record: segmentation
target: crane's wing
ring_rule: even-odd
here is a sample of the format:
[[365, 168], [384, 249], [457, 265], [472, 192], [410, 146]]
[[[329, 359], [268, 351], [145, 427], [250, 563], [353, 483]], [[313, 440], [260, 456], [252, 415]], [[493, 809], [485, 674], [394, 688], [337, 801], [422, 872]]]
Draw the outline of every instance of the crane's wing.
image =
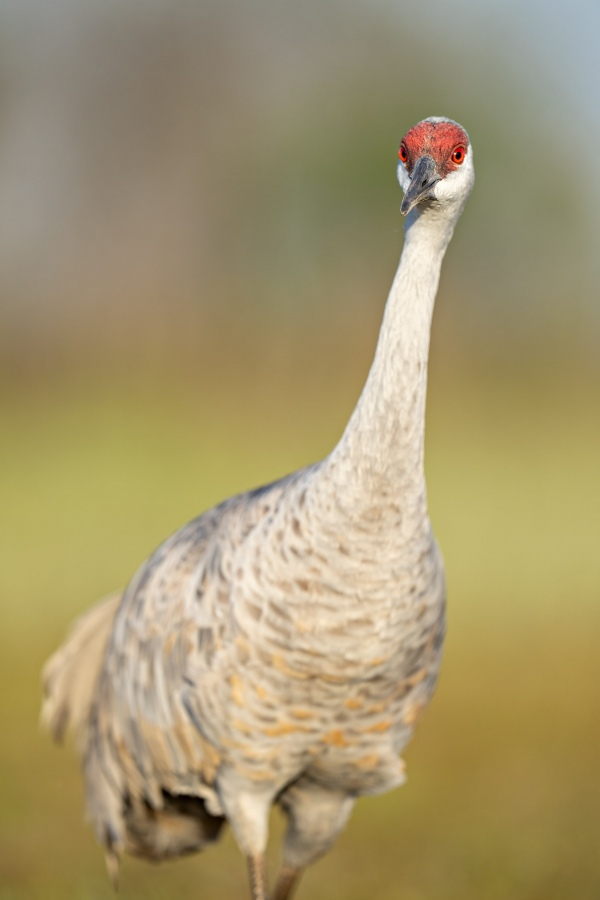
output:
[[198, 799], [206, 815], [219, 818], [223, 813], [215, 787], [216, 774], [230, 735], [225, 707], [245, 652], [236, 630], [233, 600], [236, 585], [248, 575], [240, 570], [241, 549], [258, 523], [266, 520], [276, 508], [293, 477], [233, 498], [186, 525], [158, 548], [130, 583], [118, 606], [89, 716], [83, 756], [88, 808], [99, 838], [111, 852], [118, 854], [122, 848], [146, 855], [164, 855], [200, 848], [202, 841], [187, 834], [164, 850], [164, 835], [147, 837], [148, 814], [166, 816], [174, 798]]

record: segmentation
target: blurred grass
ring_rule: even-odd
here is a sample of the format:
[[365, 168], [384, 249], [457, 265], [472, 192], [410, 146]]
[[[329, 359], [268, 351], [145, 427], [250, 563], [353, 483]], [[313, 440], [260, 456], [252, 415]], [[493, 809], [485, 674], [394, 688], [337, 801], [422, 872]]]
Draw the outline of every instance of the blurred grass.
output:
[[[512, 380], [487, 373], [448, 371], [438, 362], [431, 374], [427, 452], [430, 507], [449, 573], [449, 633], [442, 679], [434, 704], [406, 754], [410, 781], [400, 792], [359, 802], [350, 827], [329, 856], [308, 873], [298, 897], [402, 900], [492, 898], [562, 900], [566, 897], [597, 898], [600, 893], [600, 858], [597, 852], [600, 666], [596, 645], [600, 575], [597, 383], [576, 374], [551, 373]], [[228, 494], [266, 481], [328, 452], [339, 435], [362, 382], [367, 355], [349, 366], [352, 350], [340, 350], [332, 367], [330, 350], [298, 367], [271, 360], [218, 359], [192, 376], [178, 370], [41, 382], [4, 391], [0, 429], [1, 567], [2, 626], [0, 644], [0, 900], [110, 898], [112, 894], [90, 828], [82, 826], [82, 786], [73, 750], [56, 750], [37, 728], [40, 665], [62, 637], [68, 622], [94, 600], [126, 582], [142, 559], [174, 528]], [[124, 899], [246, 896], [245, 870], [229, 835], [218, 848], [199, 857], [158, 867], [126, 860], [120, 896]]]

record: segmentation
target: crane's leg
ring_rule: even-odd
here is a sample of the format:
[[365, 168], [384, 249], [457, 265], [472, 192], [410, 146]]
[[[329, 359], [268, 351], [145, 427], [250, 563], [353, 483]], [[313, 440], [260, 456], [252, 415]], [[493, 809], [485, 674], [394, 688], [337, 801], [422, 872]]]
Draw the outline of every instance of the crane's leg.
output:
[[289, 900], [302, 874], [303, 869], [284, 864], [280, 872], [275, 886], [272, 900]]
[[288, 900], [296, 886], [303, 871], [307, 866], [329, 850], [346, 823], [354, 804], [354, 799], [341, 792], [331, 791], [312, 781], [308, 776], [304, 776], [287, 789], [278, 800], [289, 820], [284, 842], [282, 870], [277, 881], [273, 900]]
[[222, 767], [219, 774], [219, 795], [225, 816], [231, 828], [237, 844], [247, 861], [252, 900], [268, 900], [268, 890], [265, 859], [265, 853], [268, 836], [268, 820], [274, 792], [240, 778], [235, 769]]
[[265, 860], [264, 854], [258, 854], [247, 857], [252, 900], [268, 900], [268, 891]]

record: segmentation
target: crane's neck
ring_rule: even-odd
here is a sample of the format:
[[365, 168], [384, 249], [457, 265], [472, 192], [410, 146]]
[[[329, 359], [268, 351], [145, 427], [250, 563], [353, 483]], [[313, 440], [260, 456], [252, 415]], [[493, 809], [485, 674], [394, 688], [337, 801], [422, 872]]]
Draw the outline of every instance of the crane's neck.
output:
[[422, 213], [416, 210], [407, 218], [404, 247], [387, 302], [374, 359], [362, 394], [338, 445], [325, 461], [322, 471], [336, 508], [356, 520], [362, 516], [367, 519], [396, 518], [399, 507], [419, 509], [426, 521], [426, 502], [423, 458], [427, 372], [431, 321], [443, 257], [451, 237], [458, 215], [450, 217], [431, 209]]

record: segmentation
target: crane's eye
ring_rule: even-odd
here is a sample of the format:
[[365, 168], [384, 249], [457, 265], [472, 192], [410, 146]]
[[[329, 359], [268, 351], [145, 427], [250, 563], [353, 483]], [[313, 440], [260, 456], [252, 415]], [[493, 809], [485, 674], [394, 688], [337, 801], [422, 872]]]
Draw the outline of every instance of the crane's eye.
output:
[[454, 150], [451, 157], [452, 161], [456, 165], [461, 165], [464, 161], [466, 153], [465, 147], [459, 144]]
[[403, 142], [400, 146], [398, 153], [398, 157], [404, 166], [408, 161], [408, 153]]

